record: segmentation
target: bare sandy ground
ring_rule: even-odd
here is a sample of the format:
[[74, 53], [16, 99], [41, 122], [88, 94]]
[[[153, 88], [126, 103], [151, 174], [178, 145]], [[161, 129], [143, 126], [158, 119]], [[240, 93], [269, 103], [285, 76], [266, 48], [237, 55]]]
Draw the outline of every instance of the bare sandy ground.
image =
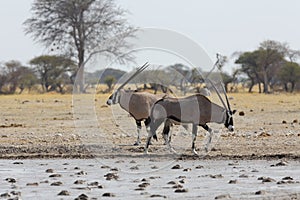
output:
[[[163, 140], [159, 134], [159, 141], [154, 141], [150, 148], [150, 155], [144, 156], [143, 148], [147, 132], [143, 129], [143, 146], [132, 146], [136, 138], [136, 129], [134, 120], [118, 106], [109, 107], [104, 104], [109, 95], [65, 95], [50, 94], [46, 95], [26, 95], [0, 96], [1, 109], [0, 128], [0, 154], [1, 160], [0, 181], [3, 186], [0, 190], [0, 198], [7, 199], [11, 198], [20, 199], [77, 199], [82, 194], [82, 199], [96, 199], [106, 195], [114, 199], [141, 199], [145, 198], [194, 199], [299, 199], [300, 179], [299, 175], [300, 141], [300, 94], [230, 94], [232, 107], [239, 111], [234, 118], [236, 131], [230, 134], [222, 125], [211, 124], [214, 131], [213, 141], [209, 152], [205, 152], [203, 147], [206, 142], [206, 136], [204, 131], [200, 129], [198, 133], [197, 144], [199, 156], [193, 156], [191, 152], [191, 133], [180, 126], [174, 126], [172, 132], [172, 144], [178, 155], [172, 153], [163, 144]], [[61, 174], [56, 177], [48, 177], [53, 174]], [[64, 190], [66, 195], [57, 195]], [[106, 181], [108, 175], [112, 179]], [[180, 169], [171, 169], [175, 166]]]

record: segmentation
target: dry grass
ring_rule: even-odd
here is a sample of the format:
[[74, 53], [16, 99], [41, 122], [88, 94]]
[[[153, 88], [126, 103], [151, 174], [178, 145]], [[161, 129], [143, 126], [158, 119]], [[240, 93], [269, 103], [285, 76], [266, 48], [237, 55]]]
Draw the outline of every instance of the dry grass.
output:
[[[70, 95], [49, 94], [41, 95], [12, 95], [0, 97], [1, 108], [0, 129], [0, 147], [2, 157], [31, 156], [71, 156], [85, 154], [80, 146], [94, 144], [102, 146], [101, 152], [121, 154], [137, 154], [142, 151], [142, 147], [134, 147], [130, 145], [135, 142], [136, 132], [134, 120], [118, 106], [109, 107], [104, 104], [109, 95], [101, 94], [87, 94], [74, 96]], [[235, 117], [235, 124], [236, 130], [234, 134], [230, 134], [219, 126], [215, 126], [221, 130], [215, 135], [213, 150], [208, 155], [215, 156], [253, 156], [286, 155], [299, 156], [300, 148], [300, 94], [266, 94], [230, 93], [232, 108], [239, 110]], [[190, 154], [191, 135], [177, 126], [174, 130], [174, 135], [172, 143], [178, 150]], [[161, 144], [162, 138], [158, 143], [150, 148], [155, 152], [162, 153], [166, 150]], [[196, 146], [201, 147], [204, 140], [204, 131], [200, 130]], [[244, 117], [238, 114], [243, 111]], [[144, 138], [146, 133], [144, 129]]]

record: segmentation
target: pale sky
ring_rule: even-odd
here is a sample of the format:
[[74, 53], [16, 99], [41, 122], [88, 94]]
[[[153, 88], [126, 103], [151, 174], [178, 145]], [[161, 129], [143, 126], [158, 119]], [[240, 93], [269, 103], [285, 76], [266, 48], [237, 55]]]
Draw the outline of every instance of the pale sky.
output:
[[[288, 43], [292, 49], [300, 50], [300, 29], [299, 25], [300, 15], [300, 1], [296, 0], [280, 0], [276, 1], [272, 0], [185, 0], [117, 0], [121, 7], [128, 9], [131, 13], [128, 17], [132, 24], [139, 27], [153, 27], [171, 29], [187, 36], [202, 46], [211, 58], [215, 58], [215, 53], [220, 53], [229, 57], [236, 51], [246, 51], [253, 50], [258, 47], [260, 42], [269, 39]], [[1, 45], [0, 52], [0, 62], [8, 61], [13, 59], [21, 61], [23, 64], [27, 64], [29, 60], [36, 56], [47, 53], [43, 47], [33, 42], [30, 36], [25, 35], [22, 23], [30, 16], [30, 8], [33, 0], [0, 0], [0, 23], [1, 27], [0, 38]], [[232, 64], [226, 66], [230, 71]]]

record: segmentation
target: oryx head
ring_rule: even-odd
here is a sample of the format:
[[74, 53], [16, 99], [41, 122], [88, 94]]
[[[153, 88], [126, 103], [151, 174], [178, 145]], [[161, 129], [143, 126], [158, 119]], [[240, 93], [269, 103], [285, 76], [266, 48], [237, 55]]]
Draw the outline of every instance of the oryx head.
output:
[[142, 67], [138, 68], [136, 72], [132, 75], [117, 89], [109, 98], [106, 103], [109, 105], [115, 104], [119, 103], [119, 101], [123, 91], [125, 90], [121, 89], [131, 80], [137, 75], [140, 73], [150, 65], [147, 63], [145, 63]]

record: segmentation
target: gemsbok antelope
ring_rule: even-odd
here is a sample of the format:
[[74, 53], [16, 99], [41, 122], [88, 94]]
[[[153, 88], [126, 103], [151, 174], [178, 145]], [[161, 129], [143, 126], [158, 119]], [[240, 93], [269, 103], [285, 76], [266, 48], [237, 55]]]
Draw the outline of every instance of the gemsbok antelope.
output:
[[[192, 123], [192, 152], [197, 155], [195, 144], [197, 133], [198, 126], [203, 127], [209, 134], [209, 138], [205, 148], [207, 152], [208, 145], [211, 141], [212, 135], [212, 129], [206, 124], [212, 122], [221, 124], [222, 122], [229, 131], [234, 131], [233, 120], [233, 114], [237, 111], [235, 110], [231, 111], [231, 110], [228, 98], [224, 91], [227, 103], [227, 107], [217, 90], [216, 91], [224, 107], [222, 107], [212, 102], [206, 97], [200, 94], [197, 94], [190, 96], [182, 98], [178, 98], [166, 97], [156, 102], [153, 106], [150, 115], [149, 119], [150, 123], [150, 132], [148, 136], [145, 148], [145, 152], [147, 155], [150, 141], [152, 136], [156, 134], [157, 128], [164, 122], [165, 122], [163, 134], [167, 135], [170, 129], [170, 123], [166, 123], [169, 119], [179, 123]], [[170, 142], [166, 141], [173, 152]]]
[[[149, 115], [150, 117], [151, 108], [155, 102], [156, 102], [160, 99], [167, 94], [160, 95], [156, 95], [146, 92], [124, 91], [123, 87], [138, 74], [148, 67], [148, 63], [146, 63], [141, 67], [131, 76], [112, 94], [107, 101], [108, 106], [109, 105], [118, 104], [134, 118], [136, 122], [137, 128], [137, 141], [133, 144], [138, 146], [141, 142], [141, 137], [142, 121], [144, 121], [144, 123], [148, 132], [149, 132], [149, 126], [150, 120]], [[156, 139], [156, 134], [152, 136]]]

